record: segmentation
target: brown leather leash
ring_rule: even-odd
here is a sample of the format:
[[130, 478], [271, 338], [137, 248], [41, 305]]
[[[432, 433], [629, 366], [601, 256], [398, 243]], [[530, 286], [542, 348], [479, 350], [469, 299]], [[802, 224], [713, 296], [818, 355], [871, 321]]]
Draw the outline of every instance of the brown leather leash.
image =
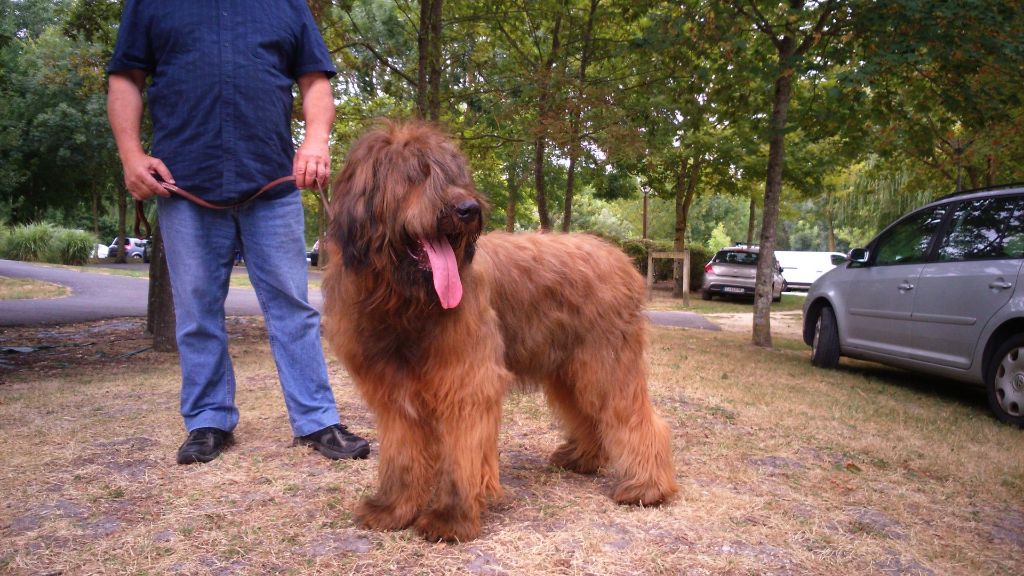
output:
[[[186, 199], [202, 207], [214, 210], [227, 210], [240, 208], [248, 204], [267, 191], [287, 182], [296, 180], [294, 176], [290, 175], [275, 179], [269, 182], [252, 195], [245, 199], [235, 203], [225, 204], [209, 202], [173, 184], [161, 181], [159, 183], [163, 188], [171, 193]], [[149, 238], [152, 229], [144, 212], [143, 201], [136, 200], [135, 205], [135, 220], [134, 229], [135, 237], [142, 239]], [[320, 181], [316, 180], [318, 195], [322, 206], [326, 214], [330, 215], [329, 202], [326, 191]], [[140, 235], [141, 231], [140, 226], [145, 227], [146, 235]]]

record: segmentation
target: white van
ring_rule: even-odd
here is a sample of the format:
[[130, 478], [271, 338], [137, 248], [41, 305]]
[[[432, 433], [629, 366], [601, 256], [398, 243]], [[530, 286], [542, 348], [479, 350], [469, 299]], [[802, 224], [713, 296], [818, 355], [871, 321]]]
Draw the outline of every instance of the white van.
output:
[[782, 274], [789, 290], [808, 290], [815, 280], [833, 268], [846, 262], [847, 255], [837, 252], [795, 251], [776, 251], [775, 256], [782, 268]]

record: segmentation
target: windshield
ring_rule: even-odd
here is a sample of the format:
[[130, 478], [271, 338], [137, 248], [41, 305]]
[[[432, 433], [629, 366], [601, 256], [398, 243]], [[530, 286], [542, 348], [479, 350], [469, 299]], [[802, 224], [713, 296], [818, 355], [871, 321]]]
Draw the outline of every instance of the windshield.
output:
[[758, 258], [758, 253], [745, 251], [730, 251], [724, 250], [717, 253], [711, 263], [723, 263], [749, 265], [756, 265]]

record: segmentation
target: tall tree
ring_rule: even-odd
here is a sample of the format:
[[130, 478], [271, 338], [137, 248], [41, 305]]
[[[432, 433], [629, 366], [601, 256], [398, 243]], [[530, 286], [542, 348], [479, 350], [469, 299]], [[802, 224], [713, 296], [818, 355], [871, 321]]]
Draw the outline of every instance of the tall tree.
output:
[[442, 35], [442, 16], [443, 0], [420, 0], [420, 16], [417, 39], [418, 55], [418, 67], [416, 91], [417, 111], [422, 118], [438, 121], [440, 117], [440, 102]]
[[[752, 342], [758, 346], [771, 347], [770, 312], [774, 271], [774, 253], [785, 162], [785, 140], [793, 83], [809, 66], [808, 55], [826, 40], [832, 40], [847, 32], [850, 21], [850, 9], [847, 3], [840, 0], [809, 2], [805, 0], [790, 0], [780, 3], [751, 0], [732, 0], [731, 5], [737, 15], [771, 43], [777, 52], [773, 72], [774, 78], [768, 141], [769, 145], [759, 257], [755, 294]], [[825, 54], [818, 54], [814, 62], [819, 66], [825, 59]]]
[[584, 99], [583, 94], [587, 80], [587, 73], [594, 50], [594, 24], [600, 0], [590, 0], [582, 36], [580, 61], [576, 81], [576, 96], [572, 98], [569, 140], [568, 146], [569, 150], [566, 189], [563, 208], [562, 232], [569, 232], [571, 224], [576, 175], [576, 165], [581, 149], [581, 136]]
[[549, 124], [558, 112], [555, 103], [555, 83], [556, 65], [559, 61], [561, 45], [561, 28], [564, 14], [559, 10], [555, 15], [551, 31], [550, 48], [539, 69], [540, 82], [536, 102], [538, 119], [534, 136], [534, 178], [537, 206], [542, 231], [550, 231], [552, 227], [548, 204], [545, 175], [545, 169], [547, 160], [546, 151], [550, 135]]

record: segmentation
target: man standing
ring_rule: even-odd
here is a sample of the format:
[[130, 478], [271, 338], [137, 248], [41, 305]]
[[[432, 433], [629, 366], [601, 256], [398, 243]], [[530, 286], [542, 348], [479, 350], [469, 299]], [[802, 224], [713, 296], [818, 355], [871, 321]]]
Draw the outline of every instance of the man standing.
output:
[[[235, 382], [227, 345], [224, 307], [235, 250], [241, 251], [262, 309], [296, 443], [309, 444], [330, 459], [367, 457], [369, 444], [341, 426], [324, 361], [318, 312], [308, 304], [303, 211], [299, 190], [290, 183], [280, 185], [241, 207], [224, 210], [207, 209], [165, 190], [160, 182], [172, 183], [212, 203], [231, 204], [242, 201], [273, 180], [293, 173], [298, 188], [328, 183], [330, 167], [328, 140], [334, 117], [334, 103], [329, 78], [337, 72], [304, 0], [127, 0], [115, 50], [109, 65], [108, 113], [130, 193], [137, 201], [157, 196], [158, 214], [173, 291], [182, 377], [181, 412], [189, 435], [176, 456], [180, 465], [213, 460], [229, 445], [240, 414], [234, 402]], [[294, 150], [290, 126], [294, 83], [301, 93], [305, 130], [302, 145]], [[145, 91], [154, 131], [151, 154], [145, 152], [139, 139]]]

